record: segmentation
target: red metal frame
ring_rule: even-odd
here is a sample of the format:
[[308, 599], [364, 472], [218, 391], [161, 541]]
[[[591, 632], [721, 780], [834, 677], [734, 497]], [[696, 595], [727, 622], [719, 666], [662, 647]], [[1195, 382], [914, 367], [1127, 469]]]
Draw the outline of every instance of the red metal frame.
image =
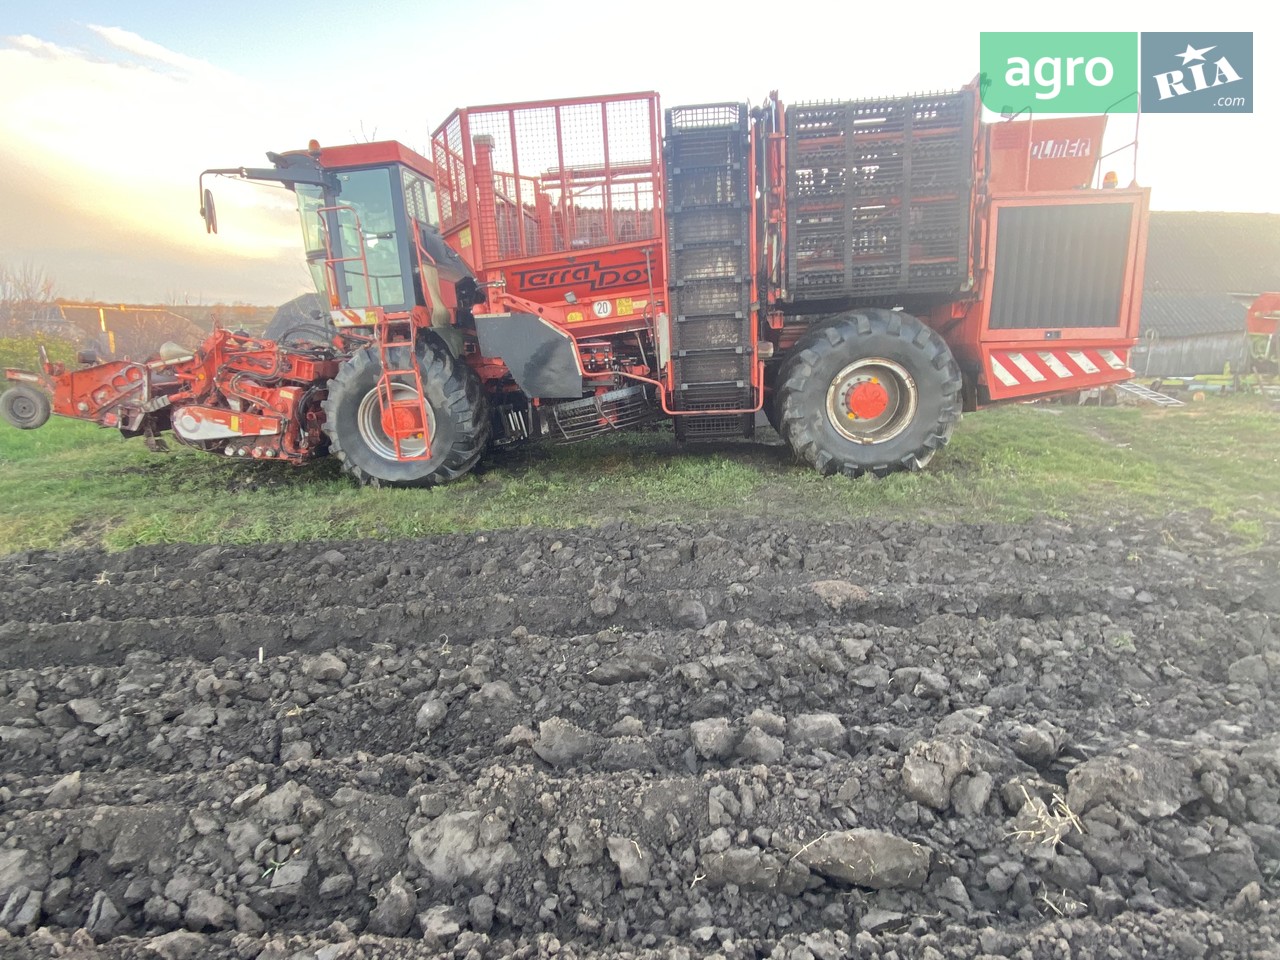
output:
[[1248, 334], [1264, 336], [1275, 336], [1280, 320], [1280, 292], [1270, 292], [1259, 295], [1248, 308], [1246, 316], [1246, 330]]
[[[992, 197], [983, 217], [986, 234], [982, 242], [983, 260], [979, 274], [978, 301], [967, 310], [964, 323], [948, 338], [954, 351], [978, 368], [978, 381], [991, 401], [1020, 398], [1095, 387], [1127, 380], [1134, 375], [1128, 364], [1129, 352], [1138, 337], [1148, 217], [1149, 191], [1142, 189], [1005, 194]], [[1079, 205], [1124, 202], [1133, 204], [1124, 286], [1114, 324], [1066, 329], [1047, 328], [992, 329], [989, 322], [994, 282], [995, 255], [999, 244], [997, 211], [1011, 207]]]
[[275, 343], [237, 334], [218, 328], [192, 356], [170, 359], [154, 358], [142, 362], [114, 361], [74, 370], [48, 361], [42, 350], [42, 372], [5, 370], [6, 379], [38, 384], [51, 393], [54, 414], [132, 432], [151, 431], [146, 417], [179, 410], [201, 421], [217, 423], [244, 440], [245, 456], [281, 459], [296, 464], [311, 459], [321, 447], [320, 421], [313, 411], [299, 406], [308, 396], [320, 400], [319, 386], [337, 374], [338, 363], [279, 348]]
[[[444, 236], [484, 281], [495, 285], [490, 297], [491, 311], [500, 313], [533, 302], [539, 314], [569, 329], [575, 340], [650, 329], [655, 318], [665, 307], [667, 262], [659, 100], [653, 92], [472, 107], [455, 111], [433, 135]], [[630, 152], [615, 156], [614, 145]], [[578, 241], [574, 226], [586, 235]]]
[[317, 157], [321, 166], [327, 169], [340, 169], [394, 163], [401, 163], [432, 180], [436, 180], [436, 166], [432, 161], [396, 141], [379, 141], [375, 142], [323, 147], [317, 153], [310, 151], [292, 151], [292, 153], [304, 153]]

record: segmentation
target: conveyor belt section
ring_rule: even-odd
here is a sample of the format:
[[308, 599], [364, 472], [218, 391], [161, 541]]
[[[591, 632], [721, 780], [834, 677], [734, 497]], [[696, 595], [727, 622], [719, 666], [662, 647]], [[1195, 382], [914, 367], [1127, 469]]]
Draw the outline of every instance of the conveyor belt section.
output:
[[[673, 406], [679, 410], [719, 410], [752, 407], [754, 399], [750, 376], [755, 361], [751, 340], [751, 273], [749, 237], [749, 146], [747, 105], [730, 103], [676, 107], [666, 111], [666, 154], [672, 331], [671, 358], [674, 385]], [[683, 440], [750, 436], [754, 415], [709, 415], [704, 417], [676, 416], [676, 432]]]

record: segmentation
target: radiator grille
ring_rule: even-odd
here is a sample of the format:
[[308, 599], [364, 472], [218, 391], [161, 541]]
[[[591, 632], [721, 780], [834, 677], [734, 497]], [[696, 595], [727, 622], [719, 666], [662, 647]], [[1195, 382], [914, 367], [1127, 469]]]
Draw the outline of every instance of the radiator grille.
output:
[[1057, 206], [1000, 207], [998, 212], [995, 266], [989, 325], [990, 329], [1064, 329], [1119, 326], [1134, 205], [1125, 201]]

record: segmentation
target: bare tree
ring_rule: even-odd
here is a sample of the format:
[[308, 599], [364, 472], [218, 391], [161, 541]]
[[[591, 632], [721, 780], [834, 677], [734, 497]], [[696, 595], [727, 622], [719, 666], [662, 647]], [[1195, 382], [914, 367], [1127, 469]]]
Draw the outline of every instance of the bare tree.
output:
[[6, 325], [32, 317], [54, 302], [54, 282], [45, 269], [27, 259], [16, 265], [0, 263], [0, 323]]

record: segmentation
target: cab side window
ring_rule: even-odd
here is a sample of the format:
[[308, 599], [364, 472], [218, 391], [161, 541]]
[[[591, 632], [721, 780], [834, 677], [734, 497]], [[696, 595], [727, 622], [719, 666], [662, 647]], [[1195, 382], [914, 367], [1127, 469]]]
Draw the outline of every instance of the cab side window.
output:
[[439, 220], [435, 187], [433, 183], [407, 169], [402, 169], [402, 180], [407, 211], [410, 218], [439, 227]]

